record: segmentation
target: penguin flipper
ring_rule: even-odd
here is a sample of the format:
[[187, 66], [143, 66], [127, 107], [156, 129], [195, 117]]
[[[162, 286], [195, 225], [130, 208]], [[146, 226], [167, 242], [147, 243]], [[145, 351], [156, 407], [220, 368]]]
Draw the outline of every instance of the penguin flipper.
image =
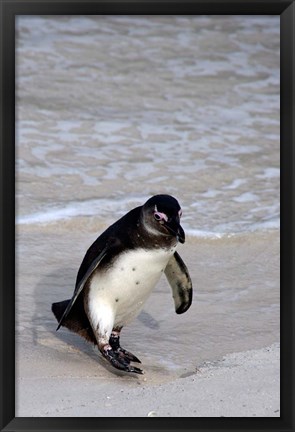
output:
[[58, 330], [68, 315], [74, 304], [79, 295], [83, 289], [88, 279], [94, 271], [98, 266], [107, 253], [108, 247], [106, 246], [92, 262], [88, 268], [86, 272], [79, 282], [76, 285], [75, 290], [73, 296], [67, 305], [59, 321], [58, 326], [56, 330]]
[[177, 314], [185, 313], [189, 308], [192, 302], [192, 282], [187, 268], [180, 256], [176, 251], [168, 262], [168, 263], [165, 269], [165, 274], [170, 285], [172, 289], [175, 306], [175, 310]]

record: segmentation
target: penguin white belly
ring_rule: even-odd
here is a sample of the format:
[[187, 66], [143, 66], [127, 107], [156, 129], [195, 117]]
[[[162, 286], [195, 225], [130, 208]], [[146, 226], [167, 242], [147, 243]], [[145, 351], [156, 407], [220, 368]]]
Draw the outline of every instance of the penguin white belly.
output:
[[114, 325], [115, 326], [123, 326], [134, 319], [138, 314], [164, 271], [167, 264], [170, 258], [176, 250], [176, 246], [167, 250], [157, 249], [148, 251], [143, 249], [125, 252], [116, 260], [110, 268], [105, 271], [97, 271], [91, 279], [89, 292], [88, 303], [92, 324], [108, 337]]

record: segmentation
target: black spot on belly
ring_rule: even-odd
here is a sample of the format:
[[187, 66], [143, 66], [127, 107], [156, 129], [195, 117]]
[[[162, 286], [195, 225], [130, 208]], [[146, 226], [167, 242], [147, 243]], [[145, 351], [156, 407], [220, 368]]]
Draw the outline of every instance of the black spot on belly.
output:
[[120, 300], [117, 298], [114, 300], [117, 302]]
[[136, 285], [139, 285], [141, 283], [138, 281], [136, 281]]
[[134, 267], [133, 266], [132, 271], [135, 271], [137, 269]]

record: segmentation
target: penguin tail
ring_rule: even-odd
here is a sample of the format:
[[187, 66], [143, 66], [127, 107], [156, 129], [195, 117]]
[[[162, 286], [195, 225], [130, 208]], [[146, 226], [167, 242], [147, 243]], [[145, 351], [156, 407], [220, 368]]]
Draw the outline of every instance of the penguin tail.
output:
[[61, 321], [64, 313], [70, 302], [70, 300], [65, 300], [57, 303], [53, 303], [51, 308], [53, 313], [59, 324], [56, 330], [63, 326], [76, 333], [90, 342], [97, 345], [97, 342], [93, 332], [87, 316], [84, 310], [83, 303], [78, 299], [74, 304], [70, 310], [67, 316]]

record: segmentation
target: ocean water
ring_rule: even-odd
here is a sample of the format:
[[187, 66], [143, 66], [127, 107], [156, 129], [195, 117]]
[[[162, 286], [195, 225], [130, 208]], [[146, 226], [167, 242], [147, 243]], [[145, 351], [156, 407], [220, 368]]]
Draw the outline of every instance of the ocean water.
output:
[[17, 248], [16, 320], [18, 351], [17, 373], [22, 387], [30, 376], [74, 373], [114, 377], [99, 364], [99, 356], [77, 336], [64, 329], [55, 334], [56, 323], [50, 309], [51, 303], [71, 297], [78, 268], [87, 248], [104, 229], [132, 208], [142, 204], [153, 194], [168, 193], [178, 198], [183, 210], [182, 224], [188, 240], [179, 250], [191, 273], [194, 289], [193, 305], [185, 315], [175, 315], [171, 291], [163, 277], [140, 315], [124, 332], [125, 347], [141, 358], [148, 376], [155, 381], [192, 373], [205, 361], [212, 361], [227, 353], [259, 348], [279, 340], [280, 119], [280, 59], [279, 16], [18, 16], [16, 23], [16, 208]]
[[279, 18], [260, 16], [135, 17], [121, 16], [68, 16], [46, 17], [19, 16], [17, 20], [16, 54], [17, 76], [16, 134], [17, 140], [17, 224], [47, 224], [79, 216], [90, 218], [107, 225], [135, 206], [140, 205], [150, 196], [157, 193], [169, 193], [178, 198], [183, 209], [183, 225], [192, 235], [223, 235], [279, 227], [279, 145], [279, 84]]

